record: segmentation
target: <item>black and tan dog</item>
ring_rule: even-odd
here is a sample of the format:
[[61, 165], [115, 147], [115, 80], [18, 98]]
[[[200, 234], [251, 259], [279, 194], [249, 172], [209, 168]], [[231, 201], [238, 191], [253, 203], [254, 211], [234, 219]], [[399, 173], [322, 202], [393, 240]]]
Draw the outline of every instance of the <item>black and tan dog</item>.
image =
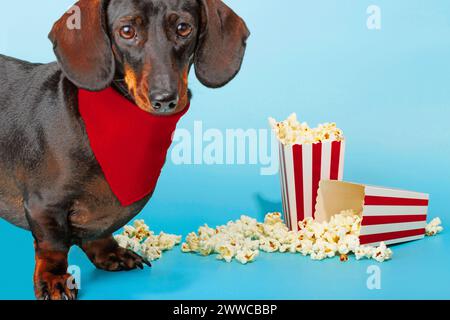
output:
[[249, 33], [245, 24], [232, 10], [219, 0], [81, 0], [76, 5], [80, 13], [81, 27], [75, 30], [68, 27], [73, 17], [68, 12], [56, 23], [49, 36], [53, 43], [58, 62], [47, 64], [33, 64], [0, 55], [0, 216], [15, 225], [30, 230], [34, 236], [36, 261], [34, 278], [35, 294], [38, 299], [76, 299], [77, 290], [68, 285], [67, 258], [70, 247], [75, 244], [81, 247], [96, 267], [110, 271], [131, 270], [149, 262], [132, 252], [119, 247], [111, 235], [139, 213], [147, 203], [151, 195], [128, 206], [121, 205], [106, 180], [103, 172], [92, 151], [83, 121], [78, 111], [78, 90], [99, 91], [111, 86], [132, 101], [140, 108], [151, 114], [168, 115], [179, 113], [188, 105], [190, 97], [187, 84], [188, 72], [193, 64], [198, 79], [205, 85], [214, 88], [223, 86], [235, 77], [241, 66]]

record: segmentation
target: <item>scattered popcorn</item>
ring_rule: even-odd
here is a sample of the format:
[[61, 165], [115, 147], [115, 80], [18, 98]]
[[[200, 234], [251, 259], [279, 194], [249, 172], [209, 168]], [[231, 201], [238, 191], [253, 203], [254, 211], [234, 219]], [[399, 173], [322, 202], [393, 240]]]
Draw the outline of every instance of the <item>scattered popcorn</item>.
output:
[[121, 247], [129, 249], [139, 254], [143, 257], [151, 261], [161, 258], [162, 252], [170, 250], [181, 243], [182, 237], [161, 232], [159, 235], [155, 235], [144, 222], [144, 220], [136, 220], [132, 226], [129, 225], [125, 226], [122, 233], [115, 236], [115, 239]]
[[277, 212], [273, 213], [268, 213], [265, 218], [264, 221], [265, 224], [275, 226], [273, 225], [277, 225], [279, 223], [283, 223], [283, 222], [282, 218], [281, 213]]
[[379, 247], [360, 246], [359, 235], [361, 220], [361, 215], [352, 210], [346, 210], [332, 217], [329, 222], [320, 223], [308, 218], [299, 223], [300, 231], [290, 231], [283, 222], [281, 214], [277, 212], [267, 214], [262, 224], [247, 216], [242, 216], [239, 220], [229, 222], [225, 225], [219, 226], [214, 229], [206, 225], [199, 228], [198, 233], [190, 233], [187, 237], [181, 248], [183, 252], [197, 253], [204, 256], [216, 254], [219, 260], [230, 262], [234, 259], [243, 264], [255, 261], [260, 251], [271, 253], [275, 252], [288, 253], [299, 253], [305, 256], [309, 255], [312, 260], [322, 260], [338, 256], [342, 262], [348, 261], [350, 253], [354, 253], [357, 260], [365, 258], [381, 262], [391, 259], [392, 251], [382, 242]]
[[[348, 261], [350, 254], [354, 253], [356, 260], [371, 259], [382, 262], [392, 259], [393, 253], [382, 241], [378, 247], [360, 245], [359, 238], [361, 215], [352, 210], [345, 210], [333, 216], [329, 222], [320, 223], [309, 218], [299, 223], [300, 231], [290, 231], [283, 222], [281, 213], [277, 212], [266, 214], [263, 224], [248, 216], [242, 216], [238, 221], [231, 221], [224, 225], [212, 228], [207, 225], [201, 226], [197, 232], [189, 233], [181, 247], [182, 252], [189, 253], [195, 253], [205, 256], [217, 254], [217, 259], [230, 262], [234, 259], [243, 264], [252, 263], [259, 255], [260, 251], [268, 252], [297, 253], [307, 256], [314, 260], [322, 260], [338, 256], [341, 262]], [[136, 220], [133, 225], [125, 226], [122, 233], [114, 236], [120, 247], [132, 250], [151, 261], [161, 258], [163, 252], [170, 250], [181, 243], [181, 236], [162, 233], [156, 236], [142, 220]], [[442, 223], [439, 218], [435, 218], [426, 227], [426, 236], [433, 236], [443, 231]]]
[[241, 250], [237, 252], [236, 256], [236, 260], [243, 264], [246, 264], [250, 262], [253, 262], [259, 254], [259, 251], [257, 250], [245, 249], [246, 250]]
[[356, 259], [359, 260], [366, 258], [369, 259], [373, 256], [375, 249], [374, 247], [366, 246], [361, 246], [357, 248], [354, 251]]
[[443, 227], [441, 225], [442, 222], [441, 222], [440, 218], [436, 218], [426, 225], [426, 235], [429, 236], [434, 236], [443, 231]]
[[269, 118], [269, 123], [281, 143], [285, 145], [302, 144], [309, 144], [330, 141], [342, 141], [344, 138], [342, 130], [338, 128], [335, 123], [324, 123], [315, 128], [310, 128], [307, 123], [300, 123], [297, 119], [297, 115], [293, 112], [286, 120], [279, 122], [272, 118]]
[[381, 242], [380, 246], [374, 250], [372, 257], [374, 259], [379, 262], [383, 262], [392, 258], [393, 253], [391, 249], [387, 248], [387, 247], [384, 242]]
[[121, 234], [115, 236], [115, 239], [120, 247], [127, 248], [130, 241], [130, 238], [128, 236]]

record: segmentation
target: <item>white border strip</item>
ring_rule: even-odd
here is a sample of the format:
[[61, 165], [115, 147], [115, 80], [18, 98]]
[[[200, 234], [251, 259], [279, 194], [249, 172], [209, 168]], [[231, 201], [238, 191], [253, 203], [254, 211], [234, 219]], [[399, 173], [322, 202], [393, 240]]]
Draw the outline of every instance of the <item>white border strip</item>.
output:
[[385, 224], [377, 225], [361, 226], [360, 236], [362, 236], [393, 232], [412, 230], [420, 229], [424, 229], [426, 225], [426, 221], [419, 222], [413, 222], [401, 223]]
[[427, 200], [429, 199], [429, 195], [424, 193], [420, 193], [416, 192], [397, 189], [391, 189], [380, 187], [370, 186], [366, 186], [365, 189], [366, 196], [370, 196], [391, 197], [399, 198], [416, 199]]
[[312, 173], [313, 169], [312, 160], [313, 162], [312, 144], [306, 144], [302, 145], [303, 155], [303, 170], [304, 204], [304, 214], [305, 218], [312, 217], [313, 213], [312, 202]]
[[427, 215], [428, 211], [428, 206], [378, 206], [366, 205], [363, 209], [363, 216], [375, 216], [398, 215]]
[[343, 180], [344, 176], [345, 157], [345, 147], [346, 145], [345, 140], [343, 140], [339, 143], [341, 143], [339, 163], [338, 180]]
[[323, 143], [322, 144], [322, 148], [321, 169], [321, 180], [328, 180], [330, 179], [331, 159], [331, 155], [332, 143], [330, 142], [325, 142]]
[[280, 169], [279, 167], [280, 176], [281, 190], [282, 192], [281, 197], [282, 195], [282, 200], [284, 215], [285, 224], [289, 226], [290, 224], [290, 214], [287, 209], [287, 199], [286, 192], [285, 188], [286, 184], [284, 172], [285, 168], [284, 167], [285, 165], [283, 160], [282, 151], [283, 146], [280, 142], [279, 145], [279, 155]]
[[[386, 245], [390, 245], [400, 243], [406, 242], [423, 239], [426, 236], [424, 235], [417, 235], [419, 236], [414, 236], [402, 238], [395, 239], [384, 241], [383, 241]], [[382, 242], [376, 242], [374, 243], [364, 244], [364, 246], [377, 246]]]
[[296, 195], [295, 184], [295, 175], [293, 157], [293, 146], [284, 146], [285, 156], [287, 186], [289, 199], [288, 198], [289, 204], [291, 223], [291, 225], [295, 231], [294, 226], [298, 225], [297, 216]]

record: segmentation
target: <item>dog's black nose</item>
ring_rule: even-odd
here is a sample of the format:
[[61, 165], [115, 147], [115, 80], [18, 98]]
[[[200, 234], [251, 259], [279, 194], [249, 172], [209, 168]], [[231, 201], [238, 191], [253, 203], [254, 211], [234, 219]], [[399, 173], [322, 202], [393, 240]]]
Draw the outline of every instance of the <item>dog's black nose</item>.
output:
[[161, 113], [161, 114], [173, 112], [176, 107], [177, 107], [178, 101], [178, 95], [167, 92], [154, 92], [156, 93], [152, 93], [150, 97], [152, 102], [152, 105], [156, 112]]

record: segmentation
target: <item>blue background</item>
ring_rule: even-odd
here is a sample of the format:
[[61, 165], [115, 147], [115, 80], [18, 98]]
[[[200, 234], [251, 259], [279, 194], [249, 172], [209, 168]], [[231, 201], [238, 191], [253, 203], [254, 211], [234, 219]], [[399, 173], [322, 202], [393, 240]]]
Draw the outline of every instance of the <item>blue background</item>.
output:
[[[445, 0], [420, 1], [340, 0], [307, 1], [301, 0], [227, 0], [228, 4], [244, 18], [252, 32], [243, 69], [236, 80], [221, 90], [204, 89], [192, 75], [191, 84], [195, 97], [190, 111], [179, 126], [190, 129], [195, 120], [202, 120], [204, 128], [266, 128], [268, 115], [282, 119], [295, 110], [301, 119], [313, 124], [326, 121], [336, 121], [348, 138], [345, 176], [347, 180], [427, 192], [431, 194], [430, 216], [440, 216], [446, 225], [449, 221], [448, 207], [450, 172], [449, 124], [450, 114], [450, 3]], [[178, 248], [166, 254], [149, 270], [112, 274], [96, 270], [76, 247], [71, 251], [70, 263], [82, 267], [81, 299], [129, 299], [264, 298], [309, 299], [322, 298], [355, 299], [450, 298], [450, 235], [445, 232], [437, 237], [394, 246], [394, 260], [380, 265], [382, 275], [382, 290], [368, 290], [366, 285], [368, 261], [341, 263], [336, 259], [317, 263], [299, 255], [264, 254], [252, 265], [227, 264], [208, 258], [181, 253]], [[194, 165], [175, 166], [169, 162], [164, 171], [153, 199], [141, 215], [153, 229], [185, 235], [205, 222], [213, 226], [246, 214], [261, 219], [267, 211], [281, 210], [278, 176], [260, 176], [259, 166], [245, 165], [220, 166]], [[72, 4], [71, 0], [42, 0], [38, 1], [2, 1], [0, 5], [0, 53], [37, 62], [47, 62], [55, 60], [46, 35], [55, 20]], [[0, 299], [33, 298], [32, 281], [34, 259], [31, 235], [0, 220]], [[382, 29], [378, 31], [366, 29], [367, 7], [372, 4], [379, 5], [382, 15]]]

